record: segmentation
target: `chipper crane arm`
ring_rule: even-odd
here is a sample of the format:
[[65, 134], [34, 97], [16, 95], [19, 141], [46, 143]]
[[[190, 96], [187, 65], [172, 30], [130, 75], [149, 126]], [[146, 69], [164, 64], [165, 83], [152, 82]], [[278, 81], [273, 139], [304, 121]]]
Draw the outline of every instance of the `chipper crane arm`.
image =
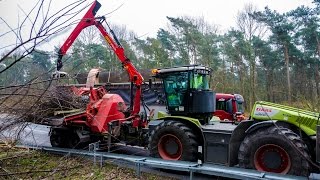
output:
[[[94, 1], [90, 8], [84, 16], [80, 21], [67, 39], [59, 50], [58, 55], [57, 67], [57, 71], [60, 71], [63, 66], [62, 58], [78, 36], [82, 30], [90, 26], [96, 26], [116, 55], [122, 64], [123, 67], [128, 73], [130, 81], [134, 84], [136, 88], [136, 92], [134, 98], [133, 105], [131, 104], [134, 107], [130, 107], [131, 112], [130, 115], [135, 115], [140, 112], [141, 90], [141, 86], [143, 82], [143, 78], [142, 76], [135, 67], [127, 56], [125, 55], [124, 50], [116, 36], [105, 20], [105, 17], [94, 17], [101, 6], [101, 5], [98, 1]], [[101, 23], [106, 22], [107, 25], [110, 31], [110, 35]]]

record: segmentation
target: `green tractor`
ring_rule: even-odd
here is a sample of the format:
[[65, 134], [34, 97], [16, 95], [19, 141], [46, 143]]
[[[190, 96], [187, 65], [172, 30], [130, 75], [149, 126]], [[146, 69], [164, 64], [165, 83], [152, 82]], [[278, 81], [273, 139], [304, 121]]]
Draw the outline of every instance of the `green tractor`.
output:
[[149, 135], [148, 144], [151, 156], [168, 160], [174, 160], [195, 161], [200, 160], [205, 163], [220, 164], [228, 166], [238, 166], [243, 168], [254, 169], [261, 171], [304, 176], [309, 176], [310, 172], [320, 170], [315, 168], [311, 164], [317, 164], [316, 157], [318, 151], [319, 141], [317, 141], [316, 131], [319, 120], [319, 113], [315, 113], [272, 103], [264, 102], [256, 102], [251, 114], [251, 118], [236, 125], [232, 123], [211, 120], [213, 112], [215, 108], [215, 94], [209, 87], [211, 69], [198, 65], [186, 66], [154, 70], [155, 77], [162, 79], [164, 86], [164, 90], [167, 100], [167, 113], [159, 112], [157, 120], [152, 120], [149, 124]]

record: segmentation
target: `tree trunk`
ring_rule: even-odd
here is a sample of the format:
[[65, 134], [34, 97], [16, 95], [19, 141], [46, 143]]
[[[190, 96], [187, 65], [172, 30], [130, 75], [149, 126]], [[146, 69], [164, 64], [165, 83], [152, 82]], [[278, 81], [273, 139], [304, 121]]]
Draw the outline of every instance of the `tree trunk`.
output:
[[251, 59], [250, 61], [250, 99], [249, 104], [250, 108], [252, 108], [254, 103], [255, 95], [255, 64], [251, 62]]
[[285, 43], [284, 48], [285, 61], [286, 67], [286, 73], [287, 79], [288, 95], [288, 102], [289, 104], [292, 102], [291, 98], [292, 100], [291, 95], [292, 95], [291, 90], [290, 76], [289, 63], [289, 58], [288, 47]]
[[317, 97], [319, 97], [320, 93], [319, 85], [320, 81], [319, 69], [319, 65], [317, 61], [314, 68], [315, 81]]
[[266, 75], [266, 80], [267, 82], [266, 81], [267, 97], [267, 101], [274, 102], [274, 98], [273, 85], [273, 70], [267, 69], [266, 72], [267, 70]]
[[249, 55], [250, 71], [250, 110], [253, 106], [255, 101], [255, 95], [256, 97], [255, 93], [256, 91], [255, 84], [256, 80], [255, 73], [256, 65], [255, 60], [254, 53], [252, 49], [252, 43], [251, 36], [252, 38], [251, 34], [250, 36], [249, 43], [250, 41], [249, 50], [250, 54]]
[[240, 94], [244, 96], [245, 90], [245, 84], [244, 82], [245, 76], [243, 64], [241, 62], [241, 58], [239, 55], [236, 61], [236, 67], [238, 67], [238, 71], [240, 84]]
[[[316, 62], [315, 65], [315, 76], [316, 90], [318, 98], [320, 96], [320, 92], [319, 85], [320, 81], [319, 66], [319, 62]], [[317, 48], [317, 53], [320, 58], [320, 44], [318, 36], [316, 36]]]

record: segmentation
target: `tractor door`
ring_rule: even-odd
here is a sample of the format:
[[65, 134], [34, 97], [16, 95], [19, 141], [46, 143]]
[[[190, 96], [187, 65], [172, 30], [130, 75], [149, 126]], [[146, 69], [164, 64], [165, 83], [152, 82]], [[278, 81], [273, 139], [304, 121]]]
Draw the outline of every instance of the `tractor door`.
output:
[[188, 72], [178, 72], [180, 73], [176, 73], [170, 74], [163, 79], [165, 92], [166, 94], [168, 110], [171, 111], [184, 111], [185, 103], [185, 95], [188, 88]]

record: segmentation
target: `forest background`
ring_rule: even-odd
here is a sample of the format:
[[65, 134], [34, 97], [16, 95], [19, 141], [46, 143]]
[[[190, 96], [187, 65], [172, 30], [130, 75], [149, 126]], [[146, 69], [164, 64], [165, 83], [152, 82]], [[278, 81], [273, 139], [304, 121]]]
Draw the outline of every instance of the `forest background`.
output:
[[[127, 29], [125, 25], [116, 25], [111, 23], [112, 28], [122, 44], [127, 55], [138, 69], [142, 70], [193, 64], [201, 64], [211, 67], [213, 72], [210, 84], [212, 89], [217, 92], [242, 94], [245, 99], [245, 107], [248, 112], [256, 100], [262, 100], [291, 105], [317, 111], [320, 107], [320, 28], [320, 0], [314, 0], [314, 7], [301, 6], [286, 13], [280, 13], [267, 7], [262, 11], [258, 11], [253, 4], [247, 4], [238, 14], [236, 18], [237, 26], [231, 27], [226, 33], [221, 33], [217, 25], [207, 23], [203, 17], [167, 17], [168, 26], [159, 29], [156, 37], [137, 37], [136, 33]], [[63, 59], [64, 63], [63, 71], [73, 74], [87, 72], [91, 69], [98, 67], [105, 71], [110, 71], [114, 72], [123, 71], [121, 65], [114, 54], [98, 31], [92, 26], [83, 31]], [[24, 56], [24, 51], [17, 50], [13, 53], [3, 52], [1, 56], [0, 77], [0, 87], [6, 87], [26, 83], [37, 77], [43, 80], [49, 79], [56, 66], [57, 50], [61, 47], [57, 46], [55, 52], [39, 50], [35, 47]]]

